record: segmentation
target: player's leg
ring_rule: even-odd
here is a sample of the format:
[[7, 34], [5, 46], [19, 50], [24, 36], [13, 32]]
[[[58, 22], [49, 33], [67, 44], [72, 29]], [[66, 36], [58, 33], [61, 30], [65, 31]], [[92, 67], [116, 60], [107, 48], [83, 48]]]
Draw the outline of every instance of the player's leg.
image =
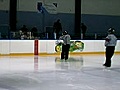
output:
[[113, 46], [112, 45], [109, 49], [109, 56], [108, 67], [111, 67], [111, 59], [114, 53], [115, 47]]
[[106, 61], [104, 65], [104, 66], [109, 67], [111, 67], [111, 59], [114, 53], [114, 51], [115, 47], [110, 47], [112, 46], [106, 48]]
[[65, 45], [62, 46], [61, 58], [62, 59], [66, 58], [65, 57]]
[[107, 67], [109, 65], [110, 61], [110, 52], [109, 47], [106, 47], [106, 54], [105, 52], [106, 59], [105, 64], [102, 65]]
[[70, 45], [68, 44], [66, 45], [65, 56], [65, 60], [67, 60], [69, 55], [69, 51]]

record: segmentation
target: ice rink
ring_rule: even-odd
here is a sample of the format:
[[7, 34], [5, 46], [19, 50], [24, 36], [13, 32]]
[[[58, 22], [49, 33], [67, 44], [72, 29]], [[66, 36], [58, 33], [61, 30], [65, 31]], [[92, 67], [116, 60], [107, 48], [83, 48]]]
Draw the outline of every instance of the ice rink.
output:
[[105, 68], [101, 65], [104, 63], [105, 58], [104, 54], [99, 54], [101, 55], [84, 55], [70, 56], [70, 58], [67, 62], [59, 60], [59, 56], [40, 56], [36, 57], [32, 56], [0, 56], [0, 90], [119, 90], [120, 88], [120, 55], [116, 53], [112, 59], [112, 66], [109, 70], [103, 69]]

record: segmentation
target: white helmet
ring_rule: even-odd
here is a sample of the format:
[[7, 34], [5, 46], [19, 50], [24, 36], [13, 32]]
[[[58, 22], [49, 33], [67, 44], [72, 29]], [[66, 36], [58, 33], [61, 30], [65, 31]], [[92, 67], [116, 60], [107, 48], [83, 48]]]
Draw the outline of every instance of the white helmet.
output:
[[108, 31], [108, 33], [113, 34], [114, 34], [115, 31], [114, 28], [109, 28]]
[[68, 32], [66, 31], [64, 31], [63, 34], [64, 35], [68, 34]]

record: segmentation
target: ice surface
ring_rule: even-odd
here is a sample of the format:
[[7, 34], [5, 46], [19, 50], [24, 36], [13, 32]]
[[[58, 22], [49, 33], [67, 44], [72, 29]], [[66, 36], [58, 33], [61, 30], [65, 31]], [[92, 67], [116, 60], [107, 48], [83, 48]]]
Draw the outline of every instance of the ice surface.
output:
[[29, 56], [24, 57], [14, 56], [8, 56], [0, 57], [0, 90], [119, 90], [120, 86], [120, 59], [119, 61], [120, 55], [114, 55], [114, 57], [112, 59], [112, 67], [108, 70], [104, 69], [104, 68], [102, 65], [104, 61], [105, 58], [104, 55], [83, 55], [81, 56], [71, 56], [67, 61], [61, 60], [60, 59], [60, 58], [55, 56], [47, 57], [38, 56], [38, 57]]

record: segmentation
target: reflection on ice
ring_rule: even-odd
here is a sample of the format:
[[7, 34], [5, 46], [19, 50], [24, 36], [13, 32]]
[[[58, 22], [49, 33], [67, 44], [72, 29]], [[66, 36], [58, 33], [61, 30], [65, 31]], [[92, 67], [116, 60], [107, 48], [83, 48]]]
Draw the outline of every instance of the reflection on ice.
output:
[[56, 57], [55, 60], [56, 64], [56, 68], [62, 69], [66, 69], [75, 70], [75, 69], [78, 70], [82, 68], [83, 64], [83, 58], [82, 57], [76, 58], [72, 57], [65, 61], [66, 60], [62, 60], [58, 57]]

